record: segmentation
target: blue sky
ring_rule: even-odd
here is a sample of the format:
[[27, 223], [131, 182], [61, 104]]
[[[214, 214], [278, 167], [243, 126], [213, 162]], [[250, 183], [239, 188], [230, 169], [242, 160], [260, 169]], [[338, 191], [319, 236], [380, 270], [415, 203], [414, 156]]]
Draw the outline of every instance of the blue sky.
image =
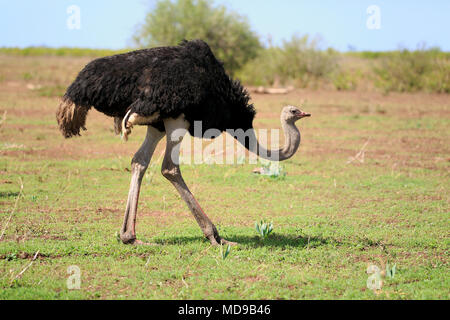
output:
[[[418, 43], [424, 42], [429, 46], [439, 46], [446, 51], [450, 51], [450, 1], [446, 0], [418, 1], [394, 0], [379, 1], [375, 0], [323, 0], [315, 1], [293, 0], [216, 0], [216, 3], [224, 4], [241, 14], [247, 16], [253, 29], [264, 39], [272, 38], [274, 43], [279, 43], [295, 34], [303, 34], [320, 35], [326, 45], [342, 51], [347, 50], [351, 47], [357, 50], [391, 50], [403, 47], [414, 49]], [[130, 39], [137, 25], [143, 21], [146, 13], [150, 10], [155, 0], [16, 0], [0, 0], [0, 47], [22, 47], [43, 45], [53, 47], [67, 46], [72, 47], [107, 48], [117, 49], [131, 46]], [[380, 8], [380, 29], [371, 30], [367, 28], [366, 23], [369, 16], [366, 11], [371, 4]], [[71, 5], [77, 5], [80, 9], [80, 29], [70, 30], [67, 26], [68, 13], [67, 8]]]

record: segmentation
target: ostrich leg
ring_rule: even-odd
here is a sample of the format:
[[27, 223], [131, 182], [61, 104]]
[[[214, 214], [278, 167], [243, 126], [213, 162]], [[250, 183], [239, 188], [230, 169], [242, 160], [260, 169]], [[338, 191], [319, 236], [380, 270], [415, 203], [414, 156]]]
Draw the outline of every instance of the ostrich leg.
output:
[[167, 142], [166, 149], [161, 171], [164, 177], [170, 181], [174, 186], [188, 206], [204, 234], [207, 239], [209, 239], [212, 245], [229, 244], [233, 245], [234, 243], [221, 238], [215, 226], [204, 212], [197, 201], [192, 194], [185, 183], [179, 167], [179, 156], [181, 143], [190, 125], [182, 118], [165, 120], [164, 122], [167, 138]]
[[128, 244], [137, 243], [136, 239], [135, 226], [138, 203], [141, 183], [155, 149], [158, 143], [165, 134], [150, 126], [148, 126], [146, 138], [139, 150], [137, 151], [132, 160], [132, 175], [130, 187], [123, 225], [120, 233], [120, 237], [123, 243]]

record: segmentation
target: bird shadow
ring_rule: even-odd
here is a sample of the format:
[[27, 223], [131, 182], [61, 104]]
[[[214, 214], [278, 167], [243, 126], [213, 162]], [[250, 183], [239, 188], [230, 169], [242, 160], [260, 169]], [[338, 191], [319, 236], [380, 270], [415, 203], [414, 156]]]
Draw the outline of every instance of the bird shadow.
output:
[[[235, 242], [239, 245], [255, 248], [262, 247], [275, 247], [284, 248], [288, 247], [299, 248], [313, 248], [331, 244], [340, 244], [337, 240], [329, 238], [325, 238], [318, 236], [295, 236], [276, 234], [274, 234], [264, 239], [257, 236], [231, 236], [225, 237], [228, 241]], [[153, 242], [158, 244], [169, 245], [177, 245], [203, 241], [207, 242], [207, 240], [202, 237], [190, 236], [177, 236], [163, 239], [159, 239]]]

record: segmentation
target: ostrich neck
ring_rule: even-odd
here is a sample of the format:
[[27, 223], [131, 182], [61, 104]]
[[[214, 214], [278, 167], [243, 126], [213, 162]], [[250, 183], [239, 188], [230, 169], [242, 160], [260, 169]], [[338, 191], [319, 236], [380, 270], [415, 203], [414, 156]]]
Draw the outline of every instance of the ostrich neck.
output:
[[292, 157], [297, 151], [300, 145], [301, 141], [301, 134], [294, 122], [290, 122], [282, 121], [282, 126], [285, 138], [285, 143], [284, 147], [280, 151], [280, 160], [278, 161], [283, 161], [288, 159]]
[[301, 136], [300, 132], [293, 121], [287, 121], [283, 119], [281, 121], [283, 132], [284, 130], [285, 142], [283, 148], [276, 150], [268, 150], [261, 145], [257, 139], [254, 129], [248, 130], [251, 132], [247, 132], [249, 139], [249, 143], [242, 141], [238, 139], [239, 142], [250, 151], [256, 154], [260, 157], [267, 160], [274, 161], [282, 161], [286, 160], [290, 158], [295, 154], [299, 147], [301, 140]]

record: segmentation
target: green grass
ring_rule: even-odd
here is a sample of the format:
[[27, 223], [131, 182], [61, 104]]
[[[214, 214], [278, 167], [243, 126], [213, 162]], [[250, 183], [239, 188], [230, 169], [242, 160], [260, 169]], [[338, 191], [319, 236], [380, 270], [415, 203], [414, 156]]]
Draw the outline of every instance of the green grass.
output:
[[[54, 115], [59, 99], [23, 88], [26, 72], [45, 79], [44, 84], [66, 86], [63, 61], [70, 64], [70, 74], [86, 62], [75, 58], [59, 57], [45, 58], [28, 57], [9, 61], [10, 68], [4, 65], [0, 71], [8, 82], [17, 82], [22, 85], [0, 87], [0, 114], [7, 110], [7, 116], [0, 128], [0, 233], [6, 226], [5, 237], [0, 243], [0, 299], [448, 299], [450, 283], [448, 263], [449, 237], [449, 194], [448, 99], [441, 95], [395, 95], [391, 96], [303, 91], [284, 96], [253, 96], [259, 113], [255, 122], [257, 128], [279, 128], [278, 112], [283, 104], [295, 104], [300, 95], [308, 97], [309, 103], [303, 108], [314, 116], [301, 122], [303, 144], [295, 157], [283, 163], [284, 176], [276, 178], [256, 175], [251, 172], [258, 165], [183, 165], [182, 170], [187, 183], [224, 238], [238, 243], [224, 260], [219, 247], [210, 247], [187, 208], [171, 185], [159, 173], [160, 163], [155, 163], [164, 148], [161, 143], [143, 182], [137, 221], [137, 238], [157, 244], [153, 246], [126, 246], [117, 241], [129, 186], [131, 157], [143, 140], [144, 128], [136, 128], [126, 144], [112, 134], [112, 120], [93, 112], [89, 115], [86, 134], [80, 138], [64, 141], [57, 131]], [[382, 290], [374, 292], [366, 288], [368, 265], [396, 264], [395, 278], [385, 278]], [[66, 283], [69, 276], [66, 269], [74, 264], [81, 269], [81, 290], [68, 290]], [[264, 240], [255, 231], [255, 221], [273, 221], [274, 231]], [[357, 155], [368, 140], [364, 162], [348, 163], [349, 157]], [[45, 73], [48, 66], [56, 67], [61, 78], [55, 83]], [[39, 256], [20, 278], [15, 277], [28, 266], [37, 250]]]
[[[311, 172], [302, 176], [289, 176], [280, 180], [251, 175], [249, 166], [229, 167], [207, 165], [184, 169], [186, 180], [195, 183], [199, 200], [218, 224], [221, 235], [241, 244], [233, 248], [228, 258], [222, 261], [219, 248], [210, 248], [177, 196], [159, 174], [155, 177], [151, 186], [145, 183], [141, 201], [138, 228], [140, 238], [157, 243], [156, 247], [130, 247], [118, 243], [115, 235], [120, 225], [123, 203], [127, 190], [129, 175], [116, 161], [109, 159], [82, 161], [24, 161], [15, 165], [11, 159], [5, 159], [1, 167], [8, 167], [2, 178], [13, 181], [20, 175], [24, 184], [24, 195], [8, 229], [7, 238], [0, 246], [1, 298], [99, 298], [202, 299], [206, 297], [213, 299], [279, 299], [328, 298], [339, 299], [398, 298], [413, 299], [448, 298], [448, 221], [447, 200], [424, 200], [438, 191], [443, 185], [427, 174], [418, 172], [413, 176], [387, 174], [380, 170], [344, 170], [344, 165], [331, 168], [306, 161], [302, 163], [302, 171]], [[387, 281], [382, 291], [378, 296], [365, 288], [367, 263], [382, 264], [388, 260], [397, 262], [398, 270], [395, 278]], [[65, 289], [68, 265], [78, 265], [82, 271], [82, 289], [76, 292]], [[275, 233], [262, 241], [256, 233], [252, 224], [261, 217], [269, 217], [274, 221]], [[31, 257], [39, 249], [40, 257], [18, 282], [11, 284], [11, 279], [30, 261], [16, 258], [9, 261], [4, 257], [13, 255]], [[2, 200], [11, 203], [17, 195], [18, 185], [14, 183], [2, 185], [0, 193]], [[293, 172], [295, 163], [288, 163], [286, 171]], [[8, 214], [6, 209], [1, 218], [4, 222]], [[101, 170], [102, 166], [118, 170]], [[318, 173], [324, 169], [329, 177]], [[154, 217], [150, 212], [163, 212]], [[165, 217], [164, 210], [173, 212]]]

